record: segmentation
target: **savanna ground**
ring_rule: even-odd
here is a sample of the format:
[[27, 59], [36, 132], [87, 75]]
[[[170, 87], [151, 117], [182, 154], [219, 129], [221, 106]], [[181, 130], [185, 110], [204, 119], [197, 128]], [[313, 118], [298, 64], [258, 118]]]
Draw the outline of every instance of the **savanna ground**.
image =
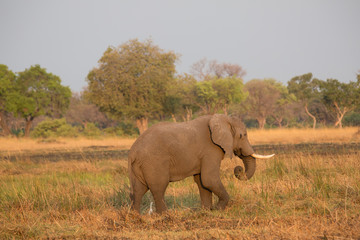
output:
[[247, 182], [238, 181], [233, 175], [233, 167], [242, 164], [240, 159], [224, 159], [221, 169], [222, 180], [231, 197], [229, 205], [224, 211], [208, 211], [200, 209], [200, 201], [196, 185], [191, 178], [170, 184], [166, 193], [166, 201], [170, 211], [162, 215], [148, 214], [149, 206], [153, 199], [149, 193], [144, 196], [141, 216], [129, 210], [129, 181], [127, 175], [127, 152], [135, 139], [61, 139], [41, 141], [28, 139], [0, 139], [0, 239], [37, 239], [41, 238], [60, 239], [237, 239], [360, 239], [360, 135], [355, 128], [325, 129], [249, 130], [249, 139], [259, 153], [277, 153], [274, 158], [258, 162], [256, 175]]

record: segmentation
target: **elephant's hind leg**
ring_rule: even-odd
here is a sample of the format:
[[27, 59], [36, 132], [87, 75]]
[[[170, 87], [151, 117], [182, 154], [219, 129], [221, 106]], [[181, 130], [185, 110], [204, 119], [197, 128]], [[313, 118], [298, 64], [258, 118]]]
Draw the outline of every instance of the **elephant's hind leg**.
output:
[[164, 195], [167, 187], [169, 183], [169, 177], [167, 173], [163, 173], [159, 171], [153, 172], [146, 172], [145, 175], [146, 180], [149, 184], [149, 188], [153, 196], [155, 202], [156, 212], [158, 213], [162, 213], [162, 212], [167, 210], [166, 203], [165, 205]]
[[140, 208], [142, 199], [144, 195], [149, 189], [148, 187], [141, 182], [134, 176], [133, 177], [131, 180], [132, 182], [132, 188], [130, 196], [131, 200], [131, 207], [134, 211], [135, 210], [140, 213]]
[[162, 186], [154, 188], [150, 188], [150, 190], [153, 196], [155, 202], [156, 212], [158, 213], [162, 213], [162, 212], [167, 210], [167, 208], [165, 202], [164, 196], [167, 185], [166, 186]]
[[203, 208], [207, 209], [211, 209], [212, 205], [212, 192], [204, 187], [201, 181], [201, 176], [200, 174], [196, 174], [195, 176], [194, 174], [194, 180], [198, 186], [201, 200], [201, 204]]

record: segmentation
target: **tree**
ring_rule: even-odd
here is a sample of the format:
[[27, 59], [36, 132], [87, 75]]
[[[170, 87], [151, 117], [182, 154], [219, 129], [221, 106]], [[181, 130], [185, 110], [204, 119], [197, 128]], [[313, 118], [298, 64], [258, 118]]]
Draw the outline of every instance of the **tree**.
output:
[[316, 124], [316, 117], [312, 114], [310, 113], [309, 108], [309, 104], [318, 94], [316, 88], [316, 83], [315, 85], [312, 79], [313, 77], [312, 73], [308, 73], [300, 76], [297, 76], [291, 79], [288, 83], [288, 87], [289, 93], [290, 93], [294, 94], [298, 101], [300, 101], [304, 108], [308, 116], [310, 116], [313, 120], [313, 127], [315, 130]]
[[245, 89], [249, 95], [244, 103], [244, 107], [247, 112], [248, 116], [256, 119], [259, 125], [259, 129], [263, 129], [266, 123], [266, 119], [273, 114], [277, 106], [276, 105], [279, 100], [281, 96], [281, 92], [277, 87], [278, 83], [273, 79], [269, 79], [261, 80], [255, 79], [250, 81], [245, 84]]
[[276, 100], [275, 105], [274, 111], [270, 114], [275, 120], [276, 123], [281, 129], [284, 119], [292, 117], [291, 116], [293, 107], [291, 106], [296, 100], [296, 99], [295, 95], [289, 93], [287, 87], [285, 87], [282, 83], [271, 80], [270, 81], [270, 82], [276, 89], [280, 94], [278, 99]]
[[312, 100], [310, 105], [309, 106], [309, 112], [310, 112], [316, 117], [317, 123], [321, 123], [324, 126], [328, 125], [329, 122], [333, 122], [335, 118], [334, 115], [324, 103], [321, 98], [321, 93], [319, 92], [317, 97]]
[[99, 61], [99, 66], [90, 71], [87, 78], [88, 84], [88, 89], [87, 94], [90, 100], [100, 108], [100, 110], [108, 113], [118, 118], [123, 116], [135, 119], [140, 134], [146, 130], [148, 125], [148, 119], [155, 114], [163, 112], [163, 106], [168, 88], [174, 82], [175, 66], [177, 55], [172, 52], [166, 52], [153, 44], [151, 40], [147, 40], [143, 43], [135, 39], [127, 42], [118, 47], [109, 47], [105, 52]]
[[213, 88], [212, 83], [209, 81], [200, 81], [202, 82], [197, 82], [196, 86], [196, 90], [197, 104], [202, 110], [204, 114], [212, 114], [216, 112], [217, 111], [217, 107], [216, 105], [218, 101], [218, 97], [217, 93]]
[[212, 114], [218, 112], [222, 110], [224, 114], [227, 114], [229, 105], [233, 104], [237, 104], [241, 102], [245, 99], [245, 95], [243, 91], [243, 84], [242, 79], [234, 76], [233, 77], [221, 78], [215, 77], [207, 80], [201, 81], [196, 83], [196, 87], [195, 92], [197, 101], [195, 101], [205, 114]]
[[176, 122], [176, 116], [179, 115], [184, 121], [188, 121], [192, 119], [193, 110], [194, 112], [199, 108], [196, 104], [196, 93], [195, 95], [197, 80], [191, 75], [187, 74], [183, 74], [177, 76], [174, 83], [170, 87], [167, 92], [166, 99], [164, 103], [164, 113], [170, 115], [174, 122]]
[[6, 65], [0, 64], [0, 126], [2, 129], [2, 134], [7, 135], [9, 135], [11, 132], [8, 126], [6, 116], [8, 112], [12, 112], [14, 109], [15, 104], [15, 100], [19, 97], [17, 90], [16, 92], [15, 83], [16, 76], [11, 70], [10, 71]]
[[329, 109], [335, 113], [336, 117], [335, 127], [338, 126], [342, 129], [342, 121], [346, 113], [347, 113], [355, 109], [358, 104], [359, 106], [360, 100], [360, 81], [346, 83], [342, 83], [335, 79], [328, 79], [325, 81], [317, 80], [316, 82], [318, 85], [321, 92], [322, 100]]
[[20, 94], [16, 104], [17, 114], [24, 118], [26, 122], [25, 131], [25, 137], [29, 136], [31, 126], [34, 118], [41, 115], [45, 115], [55, 117], [60, 117], [68, 107], [71, 95], [71, 91], [69, 87], [63, 86], [61, 84], [61, 79], [57, 76], [46, 72], [46, 69], [42, 68], [38, 65], [34, 65], [24, 71], [20, 72], [16, 80], [16, 85]]
[[221, 78], [217, 78], [213, 79], [213, 81], [212, 85], [217, 94], [218, 108], [222, 109], [223, 112], [226, 116], [228, 113], [228, 109], [230, 105], [234, 104], [238, 104], [245, 100], [246, 96], [246, 95], [243, 90], [244, 86], [242, 79], [234, 75], [234, 76], [225, 77]]
[[192, 65], [190, 70], [194, 77], [201, 81], [203, 80], [207, 80], [215, 77], [219, 78], [236, 77], [242, 78], [246, 73], [242, 68], [240, 65], [227, 63], [219, 63], [215, 60], [209, 61], [205, 58], [197, 62]]
[[196, 86], [197, 82], [195, 78], [191, 75], [185, 74], [181, 76], [178, 76], [177, 81], [177, 89], [178, 95], [181, 100], [181, 112], [183, 121], [190, 121], [193, 117], [193, 112], [197, 111], [199, 108], [196, 104]]
[[66, 113], [66, 121], [72, 124], [80, 124], [85, 128], [86, 128], [88, 123], [91, 122], [95, 123], [100, 123], [104, 126], [108, 121], [108, 120], [104, 113], [100, 112], [98, 107], [93, 104], [90, 103], [84, 99], [83, 95], [77, 93], [73, 93], [71, 98], [69, 107]]

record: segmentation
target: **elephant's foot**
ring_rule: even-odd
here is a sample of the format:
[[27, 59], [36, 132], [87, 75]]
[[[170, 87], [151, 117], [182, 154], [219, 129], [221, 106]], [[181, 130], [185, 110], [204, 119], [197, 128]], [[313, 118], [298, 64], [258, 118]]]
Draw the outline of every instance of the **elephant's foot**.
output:
[[212, 207], [212, 195], [210, 192], [210, 197], [202, 197], [201, 202], [202, 208], [205, 209], [210, 210]]
[[229, 201], [229, 197], [227, 196], [226, 198], [222, 199], [219, 200], [214, 209], [217, 210], [224, 210], [226, 207]]
[[155, 199], [156, 213], [161, 214], [166, 211], [167, 211], [167, 208], [164, 200], [162, 199], [159, 200]]

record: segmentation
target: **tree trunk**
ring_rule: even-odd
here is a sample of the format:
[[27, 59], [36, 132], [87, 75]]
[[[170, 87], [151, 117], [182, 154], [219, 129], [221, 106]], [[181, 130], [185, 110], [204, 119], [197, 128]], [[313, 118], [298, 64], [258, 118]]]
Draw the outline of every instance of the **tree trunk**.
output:
[[316, 127], [316, 117], [313, 115], [308, 111], [308, 106], [306, 103], [305, 108], [305, 110], [308, 115], [313, 119], [313, 129], [317, 128]]
[[147, 130], [148, 126], [148, 118], [144, 117], [137, 119], [136, 118], [136, 123], [138, 130], [139, 128], [140, 135]]
[[8, 126], [5, 115], [3, 112], [0, 112], [0, 126], [2, 129], [3, 136], [4, 135], [6, 136], [11, 134], [11, 132]]
[[175, 122], [177, 122], [176, 118], [174, 114], [171, 114], [171, 115], [173, 122], [177, 123]]
[[227, 108], [227, 104], [225, 104], [223, 108], [224, 114], [225, 115], [227, 116], [228, 114]]
[[30, 135], [30, 130], [34, 117], [28, 117], [26, 118], [25, 119], [26, 123], [25, 128], [25, 137], [29, 137]]
[[342, 123], [343, 115], [337, 116], [337, 118], [338, 118], [334, 126], [336, 127], [339, 126], [339, 128], [342, 128]]
[[88, 121], [84, 120], [83, 122], [82, 120], [82, 123], [84, 127], [84, 129], [88, 129], [87, 128]]
[[259, 125], [259, 129], [264, 129], [264, 127], [266, 123], [266, 118], [261, 117], [257, 118], [257, 120]]
[[278, 117], [272, 116], [274, 117], [277, 124], [279, 128], [282, 128], [282, 125], [283, 117]]
[[342, 122], [343, 118], [347, 111], [344, 109], [344, 110], [342, 113], [341, 111], [337, 112], [337, 120], [334, 125], [335, 127], [339, 126], [339, 128], [342, 128]]
[[336, 108], [337, 121], [335, 123], [335, 127], [339, 126], [339, 128], [342, 128], [342, 121], [344, 116], [347, 112], [351, 110], [352, 109], [349, 109], [345, 107], [344, 108], [343, 112], [338, 105], [337, 102], [334, 102], [334, 104]]
[[186, 109], [186, 116], [184, 117], [183, 115], [183, 120], [186, 122], [190, 121], [192, 118], [192, 109], [189, 109], [187, 106]]

